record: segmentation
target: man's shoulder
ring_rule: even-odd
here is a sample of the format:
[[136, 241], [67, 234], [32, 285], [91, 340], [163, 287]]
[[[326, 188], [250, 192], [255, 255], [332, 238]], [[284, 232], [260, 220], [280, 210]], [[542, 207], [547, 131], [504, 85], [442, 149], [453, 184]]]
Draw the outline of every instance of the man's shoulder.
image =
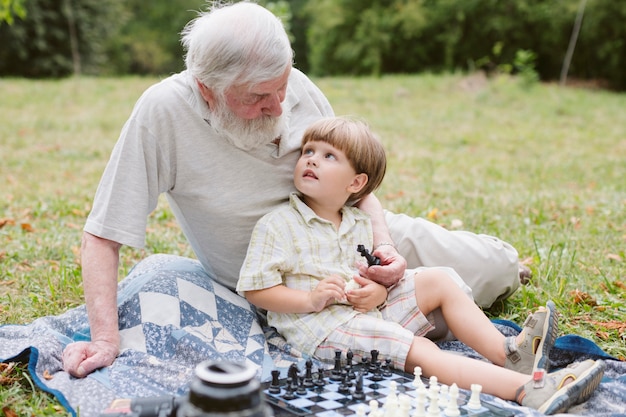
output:
[[172, 75], [154, 84], [144, 91], [139, 101], [157, 107], [174, 106], [182, 100], [191, 104], [194, 99], [193, 89], [190, 84], [190, 78], [186, 71]]

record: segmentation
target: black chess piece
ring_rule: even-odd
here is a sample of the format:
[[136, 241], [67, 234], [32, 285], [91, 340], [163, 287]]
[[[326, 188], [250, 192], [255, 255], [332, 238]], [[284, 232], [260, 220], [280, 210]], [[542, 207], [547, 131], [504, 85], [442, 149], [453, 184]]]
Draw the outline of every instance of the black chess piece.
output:
[[364, 247], [365, 246], [361, 244], [357, 246], [357, 251], [361, 253], [361, 256], [365, 257], [369, 266], [378, 265], [380, 265], [380, 258], [374, 256], [370, 254], [369, 250]]
[[382, 369], [382, 373], [383, 377], [388, 378], [392, 376], [391, 367], [392, 367], [391, 364], [392, 360], [390, 358], [386, 358]]
[[369, 368], [372, 373], [379, 367], [379, 363], [378, 359], [379, 351], [377, 350], [371, 350], [370, 355], [370, 357]]
[[305, 375], [303, 380], [303, 384], [306, 388], [310, 388], [314, 386], [313, 380], [312, 369], [313, 364], [311, 360], [310, 359], [306, 361], [305, 366]]
[[277, 394], [281, 391], [279, 379], [280, 379], [280, 371], [278, 370], [272, 370], [271, 372], [272, 378], [271, 382], [269, 386], [268, 391], [273, 394]]
[[317, 377], [314, 381], [315, 386], [319, 388], [320, 388], [326, 385], [326, 383], [323, 370], [320, 368], [317, 373]]
[[287, 377], [285, 388], [285, 392], [283, 395], [283, 399], [287, 400], [291, 400], [295, 398], [293, 381], [291, 377]]
[[357, 378], [356, 377], [355, 389], [352, 394], [352, 398], [355, 400], [359, 401], [363, 401], [366, 397], [364, 391], [363, 372], [359, 372]]
[[341, 353], [340, 349], [335, 351], [335, 356], [334, 367], [331, 371], [330, 379], [333, 381], [340, 381], [341, 379], [341, 374], [342, 370], [341, 365]]
[[307, 390], [305, 386], [304, 385], [304, 378], [305, 377], [301, 376], [298, 378], [298, 382], [296, 390], [296, 394], [301, 395], [305, 395], [307, 394]]

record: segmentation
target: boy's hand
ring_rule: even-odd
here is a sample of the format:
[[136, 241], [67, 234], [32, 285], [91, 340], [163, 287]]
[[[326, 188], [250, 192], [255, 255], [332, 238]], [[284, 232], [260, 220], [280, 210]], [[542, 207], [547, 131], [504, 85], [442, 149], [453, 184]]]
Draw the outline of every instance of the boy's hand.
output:
[[314, 290], [310, 291], [309, 296], [310, 301], [313, 311], [318, 312], [334, 302], [344, 302], [345, 298], [344, 289], [345, 283], [344, 279], [337, 275], [331, 275], [318, 283], [318, 284]]
[[353, 289], [346, 293], [346, 297], [348, 302], [353, 305], [353, 308], [358, 311], [363, 313], [367, 312], [384, 303], [387, 296], [387, 291], [385, 287], [369, 279], [355, 275], [354, 280], [361, 285], [361, 288]]

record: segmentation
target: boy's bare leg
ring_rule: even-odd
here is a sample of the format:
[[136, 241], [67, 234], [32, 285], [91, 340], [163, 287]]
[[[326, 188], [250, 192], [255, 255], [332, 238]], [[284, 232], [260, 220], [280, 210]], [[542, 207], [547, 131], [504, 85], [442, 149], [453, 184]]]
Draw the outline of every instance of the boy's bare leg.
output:
[[427, 338], [417, 336], [409, 350], [404, 370], [408, 373], [413, 373], [414, 366], [421, 366], [424, 377], [436, 376], [440, 382], [449, 385], [456, 383], [460, 388], [470, 389], [471, 384], [479, 384], [483, 387], [482, 391], [488, 394], [494, 395], [507, 400], [515, 400], [516, 390], [530, 380], [530, 376], [526, 375], [486, 362], [443, 351], [435, 344]]
[[436, 269], [426, 269], [415, 274], [415, 294], [417, 303], [422, 313], [427, 314], [440, 307], [445, 322], [456, 338], [466, 344], [497, 365], [503, 366], [506, 358], [504, 347], [505, 338], [484, 314], [480, 308], [452, 281], [444, 271]]

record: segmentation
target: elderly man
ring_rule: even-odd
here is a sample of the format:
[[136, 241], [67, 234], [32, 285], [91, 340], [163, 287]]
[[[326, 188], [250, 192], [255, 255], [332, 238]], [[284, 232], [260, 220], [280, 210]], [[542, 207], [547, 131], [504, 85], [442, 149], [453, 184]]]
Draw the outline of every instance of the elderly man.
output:
[[[117, 142], [97, 190], [92, 209], [85, 226], [82, 244], [82, 262], [85, 298], [91, 328], [91, 341], [68, 344], [63, 355], [65, 369], [74, 376], [81, 377], [114, 361], [120, 349], [116, 300], [119, 251], [122, 245], [143, 247], [148, 215], [155, 209], [159, 195], [164, 193], [184, 233], [205, 270], [207, 278], [234, 290], [254, 224], [260, 217], [288, 199], [293, 188], [292, 171], [299, 156], [302, 132], [312, 121], [334, 114], [328, 100], [307, 77], [292, 67], [293, 54], [286, 32], [278, 19], [264, 8], [248, 2], [225, 6], [217, 6], [190, 22], [183, 32], [182, 41], [186, 51], [186, 70], [150, 87], [138, 101]], [[479, 305], [488, 305], [511, 294], [519, 285], [517, 252], [509, 245], [495, 238], [464, 232], [449, 232], [425, 220], [384, 212], [377, 198], [371, 195], [359, 201], [359, 206], [373, 217], [375, 240], [374, 253], [382, 259], [382, 266], [361, 269], [362, 275], [389, 286], [399, 279], [407, 266], [438, 265], [452, 266], [467, 280]]]

